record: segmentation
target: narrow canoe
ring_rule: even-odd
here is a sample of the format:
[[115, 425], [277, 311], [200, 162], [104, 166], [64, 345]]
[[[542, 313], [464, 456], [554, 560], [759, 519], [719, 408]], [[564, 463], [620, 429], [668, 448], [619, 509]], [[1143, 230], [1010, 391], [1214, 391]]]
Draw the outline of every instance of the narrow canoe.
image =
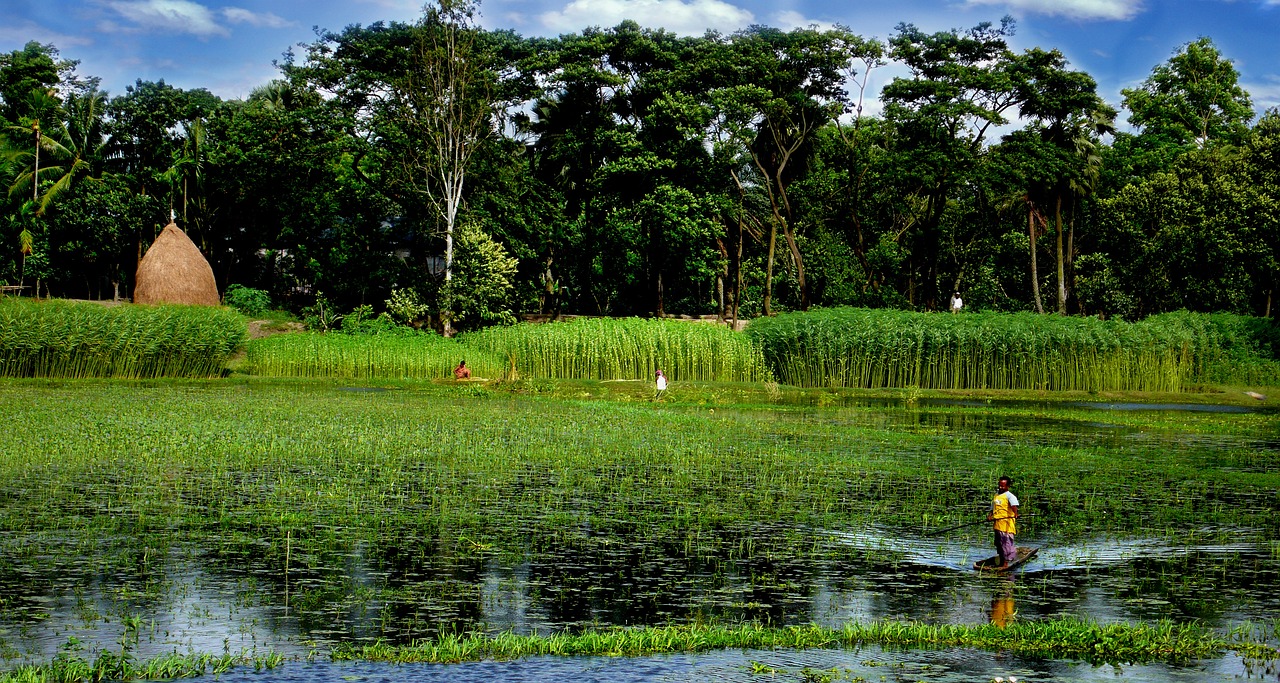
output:
[[998, 568], [1000, 561], [999, 555], [980, 560], [973, 565], [975, 570], [1001, 573], [1011, 571], [1031, 559], [1037, 554], [1039, 549], [1035, 547], [1023, 547], [1018, 546], [1016, 559], [1003, 569]]

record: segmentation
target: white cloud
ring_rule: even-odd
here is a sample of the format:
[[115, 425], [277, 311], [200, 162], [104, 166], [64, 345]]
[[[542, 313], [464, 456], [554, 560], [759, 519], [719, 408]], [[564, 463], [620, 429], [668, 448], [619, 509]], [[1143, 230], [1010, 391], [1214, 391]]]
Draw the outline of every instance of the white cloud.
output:
[[1255, 110], [1262, 112], [1275, 107], [1280, 107], [1280, 75], [1263, 76], [1263, 80], [1250, 83], [1241, 83], [1242, 87], [1250, 94]]
[[754, 22], [752, 12], [719, 0], [599, 0], [573, 0], [561, 10], [540, 14], [541, 24], [548, 29], [563, 33], [576, 32], [591, 26], [612, 27], [629, 18], [644, 27], [661, 27], [673, 32], [688, 35], [700, 35], [708, 29], [729, 32], [744, 28]]
[[1142, 0], [967, 0], [967, 5], [993, 5], [1006, 7], [1014, 11], [1064, 17], [1074, 19], [1097, 20], [1128, 20], [1134, 18], [1143, 8]]
[[74, 46], [89, 45], [93, 41], [83, 36], [76, 36], [58, 33], [44, 28], [30, 21], [15, 25], [0, 25], [0, 45], [13, 44], [19, 48], [31, 40], [43, 44], [53, 44], [59, 48]]
[[773, 21], [771, 25], [782, 30], [790, 30], [798, 28], [808, 28], [812, 26], [817, 26], [819, 30], [831, 30], [835, 28], [835, 24], [828, 22], [823, 22], [806, 18], [801, 13], [791, 10], [776, 12], [773, 16]]
[[188, 33], [204, 37], [215, 35], [220, 36], [228, 36], [230, 31], [216, 22], [214, 13], [204, 6], [187, 0], [136, 0], [107, 2], [107, 6], [142, 29]]
[[237, 7], [225, 7], [221, 11], [224, 18], [229, 22], [239, 24], [248, 24], [255, 27], [276, 28], [282, 28], [295, 25], [295, 22], [288, 21], [272, 13], [255, 13], [249, 10]]

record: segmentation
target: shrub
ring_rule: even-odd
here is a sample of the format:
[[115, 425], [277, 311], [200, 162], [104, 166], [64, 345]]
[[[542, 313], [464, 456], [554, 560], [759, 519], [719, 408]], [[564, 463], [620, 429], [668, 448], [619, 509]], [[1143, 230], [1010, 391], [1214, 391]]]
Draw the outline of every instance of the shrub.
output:
[[238, 284], [230, 284], [223, 295], [223, 303], [235, 309], [246, 316], [264, 316], [271, 307], [271, 300], [269, 294], [265, 291], [248, 287]]

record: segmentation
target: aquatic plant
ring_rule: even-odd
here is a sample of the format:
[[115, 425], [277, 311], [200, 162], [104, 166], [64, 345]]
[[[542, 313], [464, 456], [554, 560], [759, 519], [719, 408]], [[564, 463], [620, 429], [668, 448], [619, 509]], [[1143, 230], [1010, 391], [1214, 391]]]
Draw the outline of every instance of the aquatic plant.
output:
[[100, 304], [6, 298], [0, 300], [0, 376], [81, 378], [92, 377], [144, 378], [157, 377], [205, 377], [221, 375], [229, 355], [242, 346], [248, 334], [242, 317], [233, 310], [206, 306], [161, 305], [157, 306], [130, 305], [106, 306]]
[[492, 635], [478, 632], [440, 637], [397, 646], [382, 642], [367, 645], [345, 644], [335, 648], [331, 655], [334, 660], [362, 660], [401, 663], [453, 663], [491, 659], [504, 660], [543, 655], [574, 656], [632, 656], [725, 649], [801, 649], [847, 647], [870, 644], [900, 647], [967, 647], [1010, 652], [1024, 656], [1077, 658], [1096, 663], [1118, 663], [1160, 661], [1182, 662], [1236, 652], [1257, 659], [1280, 659], [1280, 651], [1263, 643], [1237, 640], [1195, 624], [1175, 624], [1167, 621], [1154, 624], [1113, 623], [1105, 624], [1068, 618], [1041, 621], [1020, 621], [1005, 627], [990, 625], [937, 625], [908, 622], [882, 621], [847, 624], [835, 630], [817, 625], [769, 627], [754, 623], [734, 625], [695, 624], [594, 630], [574, 634], [516, 635], [508, 632]]
[[[1257, 355], [1272, 350], [1254, 339], [1267, 336], [1235, 316], [1200, 316], [1186, 312], [1153, 317], [1137, 323], [1081, 317], [989, 313], [945, 315], [885, 310], [838, 308], [756, 319], [747, 327], [747, 335], [758, 344], [778, 381], [799, 386], [877, 387], [917, 387], [935, 389], [1013, 389], [1105, 391], [1122, 390], [1178, 392], [1190, 381], [1275, 380], [1269, 369], [1280, 366]], [[1223, 369], [1228, 366], [1265, 369], [1246, 376]], [[1254, 365], [1241, 366], [1237, 361], [1246, 356], [1254, 359]]]
[[365, 378], [412, 378], [416, 379], [449, 378], [460, 360], [465, 360], [476, 378], [502, 378], [507, 369], [502, 360], [491, 353], [459, 345], [456, 341], [429, 333], [408, 332], [403, 334], [356, 335], [333, 333], [307, 333], [271, 336], [249, 342], [242, 371], [257, 375], [281, 377], [317, 377], [350, 379]]
[[721, 381], [750, 382], [771, 380], [762, 356], [749, 339], [723, 326], [697, 322], [632, 318], [619, 319], [586, 318], [563, 322], [496, 327], [462, 335], [459, 341], [465, 346], [484, 350], [503, 358], [523, 376], [546, 378], [631, 379], [652, 380], [658, 368], [674, 381]]

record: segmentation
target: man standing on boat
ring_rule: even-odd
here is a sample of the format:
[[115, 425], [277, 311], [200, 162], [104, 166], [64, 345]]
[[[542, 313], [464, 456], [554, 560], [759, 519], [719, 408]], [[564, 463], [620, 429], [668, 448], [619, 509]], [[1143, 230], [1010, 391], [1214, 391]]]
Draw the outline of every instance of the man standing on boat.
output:
[[1016, 532], [1016, 520], [1018, 516], [1019, 502], [1017, 498], [1009, 489], [1011, 481], [1009, 477], [1003, 475], [998, 481], [998, 492], [993, 501], [991, 510], [987, 517], [988, 521], [994, 521], [994, 537], [996, 549], [1001, 563], [997, 569], [1005, 569], [1018, 558], [1015, 540]]

